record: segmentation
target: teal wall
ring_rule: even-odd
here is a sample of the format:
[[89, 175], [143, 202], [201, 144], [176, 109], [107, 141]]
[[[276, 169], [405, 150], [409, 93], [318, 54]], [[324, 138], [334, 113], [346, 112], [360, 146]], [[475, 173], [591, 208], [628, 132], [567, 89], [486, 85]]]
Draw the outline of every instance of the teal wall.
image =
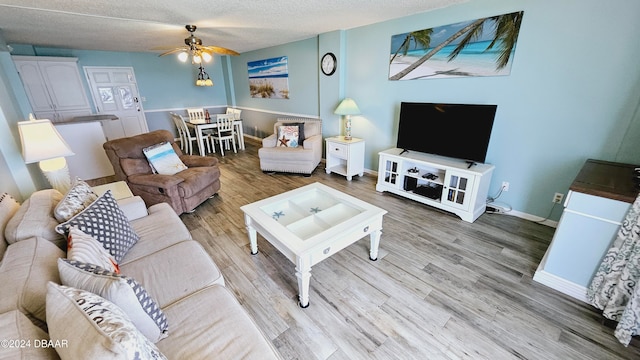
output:
[[[499, 201], [522, 213], [546, 217], [554, 207], [551, 200], [555, 192], [567, 193], [569, 185], [587, 158], [640, 163], [638, 144], [640, 137], [640, 68], [636, 65], [640, 54], [640, 44], [637, 40], [640, 24], [636, 19], [640, 11], [640, 1], [618, 0], [615, 6], [594, 0], [534, 1], [477, 0], [448, 8], [339, 32], [319, 35], [317, 52], [309, 40], [251, 52], [231, 59], [238, 104], [267, 112], [294, 112], [316, 116], [319, 100], [325, 136], [337, 135], [340, 131], [339, 120], [331, 111], [337, 100], [347, 96], [355, 99], [363, 114], [353, 117], [353, 135], [366, 139], [366, 168], [376, 170], [379, 151], [395, 146], [400, 101], [497, 104], [498, 108], [487, 158], [495, 167], [490, 194], [497, 193], [503, 180], [510, 182], [510, 191], [502, 194]], [[521, 10], [524, 16], [510, 76], [398, 81], [388, 81], [388, 61], [391, 35]], [[291, 94], [297, 94], [296, 84], [301, 82], [310, 88], [318, 84], [318, 97], [290, 100], [250, 99], [247, 94], [246, 61], [289, 54], [289, 65], [297, 65], [300, 49], [316, 56], [309, 59], [302, 71], [290, 72]], [[330, 78], [318, 73], [318, 58], [328, 50], [339, 55], [339, 72]], [[558, 220], [562, 207], [557, 206], [551, 214], [551, 220]], [[425, 141], [430, 136], [448, 136], [455, 142], [454, 130], [451, 134], [425, 134]]]
[[[141, 93], [148, 100], [143, 103], [151, 129], [166, 126], [160, 121], [165, 111], [194, 105], [217, 107], [222, 111], [227, 104], [242, 108], [246, 134], [262, 137], [270, 134], [275, 117], [291, 115], [322, 118], [324, 136], [340, 134], [340, 119], [332, 111], [343, 97], [354, 97], [363, 114], [353, 118], [353, 134], [366, 140], [366, 168], [377, 171], [377, 152], [395, 146], [400, 101], [411, 101], [497, 104], [498, 108], [487, 160], [496, 166], [490, 192], [496, 194], [503, 180], [510, 182], [510, 189], [498, 199], [521, 213], [544, 217], [552, 210], [551, 198], [555, 192], [565, 193], [586, 158], [640, 163], [638, 144], [640, 140], [640, 67], [636, 66], [640, 55], [640, 23], [636, 18], [640, 11], [640, 2], [633, 0], [616, 0], [615, 5], [594, 0], [524, 0], [516, 2], [505, 0], [474, 0], [455, 6], [362, 27], [323, 34], [313, 38], [245, 53], [235, 57], [216, 58], [214, 64], [205, 67], [217, 85], [212, 88], [198, 88], [193, 85], [195, 70], [171, 57], [158, 58], [155, 54], [64, 50], [34, 48], [38, 55], [77, 56], [81, 65], [133, 66]], [[524, 18], [510, 76], [400, 81], [388, 81], [388, 61], [391, 35], [519, 10], [524, 10]], [[255, 99], [248, 95], [247, 61], [288, 55], [290, 99]], [[338, 55], [338, 72], [330, 78], [319, 73], [319, 57], [328, 50]], [[554, 220], [559, 219], [561, 207], [557, 206], [550, 217]], [[430, 134], [427, 136], [453, 136], [449, 134]], [[18, 96], [16, 108], [22, 108]]]

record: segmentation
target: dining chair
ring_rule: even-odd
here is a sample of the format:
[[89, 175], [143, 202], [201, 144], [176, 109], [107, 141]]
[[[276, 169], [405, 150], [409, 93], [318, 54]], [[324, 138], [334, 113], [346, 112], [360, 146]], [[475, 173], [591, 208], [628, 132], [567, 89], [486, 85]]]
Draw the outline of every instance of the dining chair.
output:
[[[241, 114], [242, 110], [240, 109], [233, 108], [227, 107], [226, 111], [226, 115], [227, 114], [233, 115], [233, 119], [236, 120], [240, 120], [241, 118]], [[235, 130], [239, 145], [240, 144], [242, 144], [241, 133], [237, 128], [236, 130]], [[240, 124], [236, 124], [236, 126], [243, 126]]]
[[[233, 146], [234, 153], [237, 153], [235, 135], [234, 120], [232, 115], [228, 114], [218, 114], [215, 115], [217, 126], [215, 129], [215, 133], [209, 137], [211, 140], [211, 144], [215, 153], [215, 146], [214, 142], [218, 141], [220, 148], [222, 156], [224, 156], [224, 150], [225, 146], [223, 142], [227, 144], [230, 139]], [[226, 149], [229, 149], [228, 145]]]
[[175, 113], [171, 112], [170, 111], [170, 115], [176, 129], [180, 143], [180, 149], [184, 152], [186, 152], [186, 141], [187, 143], [186, 137], [183, 130], [182, 121], [177, 117]]
[[[188, 127], [182, 115], [174, 113], [170, 113], [173, 119], [177, 126], [179, 126], [183, 135], [184, 139], [185, 149], [184, 151], [190, 155], [193, 155], [193, 145], [194, 141], [197, 145], [197, 137], [195, 133], [195, 130]], [[209, 152], [211, 152], [211, 148], [208, 143], [207, 145], [209, 149]], [[200, 149], [202, 154], [204, 153], [203, 149]]]
[[195, 123], [202, 123], [206, 122], [206, 118], [204, 109], [202, 108], [186, 108], [189, 119], [190, 122]]

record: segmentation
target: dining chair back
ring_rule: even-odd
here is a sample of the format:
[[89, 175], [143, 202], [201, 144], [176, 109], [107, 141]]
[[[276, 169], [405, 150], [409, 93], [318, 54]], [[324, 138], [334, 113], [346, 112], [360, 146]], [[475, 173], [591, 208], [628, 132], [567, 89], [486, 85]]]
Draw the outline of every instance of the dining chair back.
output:
[[226, 110], [226, 114], [233, 115], [233, 119], [235, 120], [239, 120], [240, 119], [242, 110], [228, 107]]
[[190, 122], [195, 123], [205, 123], [206, 121], [206, 117], [205, 112], [203, 108], [186, 108], [189, 119]]
[[184, 149], [182, 149], [184, 152], [190, 154], [188, 155], [193, 155], [193, 143], [196, 142], [197, 144], [197, 138], [194, 131], [191, 130], [186, 124], [185, 120], [181, 115], [174, 113], [170, 113], [174, 122], [179, 130], [178, 131], [181, 135], [181, 139], [184, 144]]
[[214, 141], [218, 141], [220, 148], [222, 156], [224, 156], [224, 151], [225, 145], [223, 145], [223, 140], [226, 145], [228, 150], [230, 149], [228, 145], [229, 139], [233, 145], [234, 153], [237, 153], [233, 115], [227, 114], [217, 114], [215, 116], [217, 125], [215, 134], [211, 135], [211, 142], [214, 149], [215, 149]]

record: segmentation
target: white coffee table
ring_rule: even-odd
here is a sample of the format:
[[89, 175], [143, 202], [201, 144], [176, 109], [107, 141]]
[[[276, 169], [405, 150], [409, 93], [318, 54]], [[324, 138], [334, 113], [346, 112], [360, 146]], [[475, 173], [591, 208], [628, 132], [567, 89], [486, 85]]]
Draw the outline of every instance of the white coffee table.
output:
[[311, 267], [367, 235], [370, 235], [370, 260], [377, 260], [379, 243], [381, 234], [383, 216], [387, 211], [319, 183], [315, 183], [240, 207], [245, 215], [245, 223], [248, 231], [252, 255], [257, 253], [257, 232], [261, 235], [296, 265], [296, 275], [298, 279], [299, 295], [299, 305], [305, 309], [309, 304], [309, 286]]

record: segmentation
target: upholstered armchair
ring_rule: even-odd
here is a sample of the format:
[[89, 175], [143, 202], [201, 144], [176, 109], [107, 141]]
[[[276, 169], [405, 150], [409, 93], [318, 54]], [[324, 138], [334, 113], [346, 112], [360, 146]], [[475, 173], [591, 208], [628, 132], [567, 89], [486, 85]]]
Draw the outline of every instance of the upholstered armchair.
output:
[[[278, 118], [274, 126], [274, 133], [262, 140], [262, 146], [258, 152], [261, 170], [265, 172], [281, 172], [298, 173], [309, 175], [313, 172], [320, 162], [322, 157], [322, 123], [320, 119], [298, 118]], [[298, 124], [304, 130], [299, 132], [298, 147], [288, 147], [286, 143], [280, 139], [279, 134], [280, 126], [288, 125]]]
[[[103, 147], [114, 169], [116, 178], [126, 182], [134, 195], [141, 196], [147, 206], [162, 202], [170, 204], [177, 214], [193, 211], [196, 207], [219, 191], [220, 186], [218, 162], [217, 158], [191, 155], [184, 155], [180, 149], [175, 143], [173, 134], [166, 130], [158, 130], [130, 137], [117, 139], [105, 142]], [[143, 153], [143, 149], [164, 142], [169, 142], [180, 159], [188, 168], [173, 175], [165, 175], [154, 173]]]

